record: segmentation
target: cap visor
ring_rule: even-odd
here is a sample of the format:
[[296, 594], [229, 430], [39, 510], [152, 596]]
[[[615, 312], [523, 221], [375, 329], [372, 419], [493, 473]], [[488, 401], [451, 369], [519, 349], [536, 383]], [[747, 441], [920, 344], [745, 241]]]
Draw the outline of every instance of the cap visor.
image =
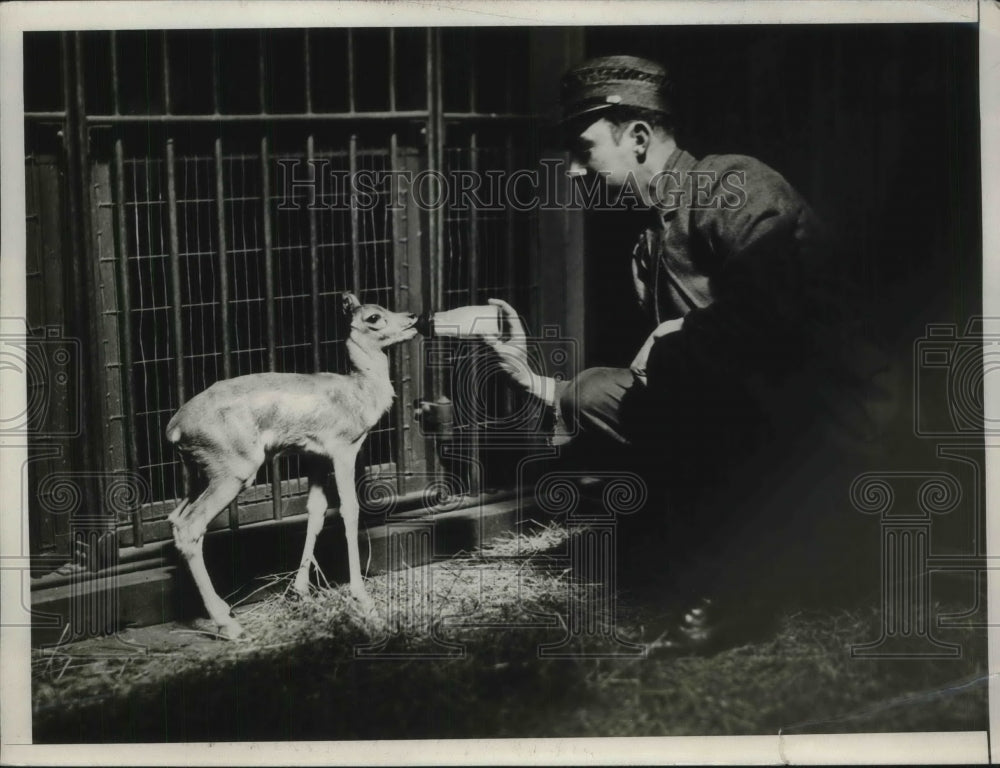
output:
[[590, 106], [567, 115], [550, 116], [541, 129], [541, 142], [545, 147], [563, 149], [595, 120], [600, 112], [605, 111], [615, 105], [609, 103]]

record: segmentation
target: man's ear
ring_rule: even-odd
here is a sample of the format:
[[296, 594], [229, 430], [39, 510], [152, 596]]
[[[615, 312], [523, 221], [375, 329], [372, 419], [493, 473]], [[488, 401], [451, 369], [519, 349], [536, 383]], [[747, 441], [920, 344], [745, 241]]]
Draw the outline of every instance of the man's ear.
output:
[[361, 305], [357, 297], [352, 292], [344, 292], [342, 295], [342, 305], [344, 313], [350, 316], [354, 313], [356, 309], [360, 307]]
[[629, 132], [633, 140], [635, 153], [639, 162], [643, 161], [648, 151], [652, 134], [652, 129], [648, 122], [640, 120], [632, 123]]

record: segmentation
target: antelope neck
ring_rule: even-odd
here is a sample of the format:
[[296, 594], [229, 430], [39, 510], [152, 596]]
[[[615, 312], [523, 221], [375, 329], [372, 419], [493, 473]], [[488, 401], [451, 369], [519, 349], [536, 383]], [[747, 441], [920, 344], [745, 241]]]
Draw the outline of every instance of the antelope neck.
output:
[[373, 374], [388, 377], [388, 358], [382, 350], [367, 348], [349, 336], [347, 341], [349, 358], [355, 371], [365, 374]]

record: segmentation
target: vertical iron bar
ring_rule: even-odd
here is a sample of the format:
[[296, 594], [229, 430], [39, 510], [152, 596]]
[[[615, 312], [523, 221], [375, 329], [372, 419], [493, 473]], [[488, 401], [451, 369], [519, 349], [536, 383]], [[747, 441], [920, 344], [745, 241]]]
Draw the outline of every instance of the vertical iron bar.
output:
[[[427, 169], [431, 185], [432, 199], [436, 199], [437, 175], [440, 163], [437, 132], [438, 126], [437, 114], [440, 110], [437, 101], [436, 30], [428, 27], [425, 40], [426, 70], [426, 99], [428, 114], [425, 130], [427, 149]], [[431, 314], [441, 308], [441, 290], [442, 276], [438, 265], [440, 220], [434, 207], [427, 211], [427, 256], [424, 267], [429, 277], [427, 281], [428, 299], [424, 309]], [[425, 392], [431, 393], [427, 399], [431, 400], [443, 394], [443, 374], [439, 366], [423, 366], [425, 373]], [[425, 435], [427, 468], [429, 472], [440, 472], [441, 466], [438, 451], [439, 439], [431, 435]], [[427, 352], [432, 353], [441, 344], [440, 340], [430, 339]]]
[[164, 103], [164, 113], [168, 115], [172, 113], [172, 107], [170, 91], [169, 57], [167, 32], [165, 29], [161, 34], [162, 74], [163, 95]]
[[358, 207], [355, 203], [353, 186], [357, 171], [357, 135], [351, 134], [349, 142], [349, 182], [351, 186], [349, 193], [351, 238], [352, 267], [353, 271], [353, 291], [359, 298], [362, 290], [359, 239]]
[[222, 141], [221, 137], [216, 137], [214, 145], [217, 237], [220, 299], [220, 309], [222, 332], [223, 376], [227, 379], [232, 377], [232, 359], [229, 304], [228, 259], [228, 247], [225, 223], [224, 183]]
[[[520, 307], [519, 299], [515, 294], [514, 256], [515, 252], [515, 223], [513, 206], [507, 201], [504, 207], [505, 213], [505, 248], [502, 284], [507, 293], [502, 298]], [[514, 171], [514, 159], [513, 138], [508, 129], [505, 139], [505, 168], [509, 178]], [[514, 393], [511, 387], [503, 387], [504, 397], [505, 416], [514, 412]]]
[[355, 69], [354, 46], [353, 30], [348, 28], [347, 35], [347, 48], [348, 64], [347, 68], [348, 86], [348, 110], [351, 114], [355, 112]]
[[[63, 32], [60, 36], [62, 50], [63, 78], [63, 98], [65, 114], [63, 137], [66, 158], [69, 243], [71, 251], [67, 267], [69, 284], [67, 320], [82, 331], [86, 326], [87, 317], [83, 284], [83, 272], [85, 261], [82, 255], [84, 236], [82, 229], [82, 208], [81, 195], [83, 190], [82, 165], [79, 159], [80, 123], [82, 123], [81, 102], [75, 89], [74, 71], [80, 74], [79, 33], [75, 34], [71, 40], [68, 33]], [[91, 432], [89, 420], [86, 413], [81, 413], [79, 417], [80, 439], [71, 443], [73, 467], [77, 469], [86, 469], [85, 446], [91, 445], [89, 436]], [[72, 394], [81, 400], [85, 391], [84, 382], [78, 378], [73, 383], [77, 389]], [[84, 493], [88, 500], [93, 500], [92, 483], [84, 480]], [[73, 557], [72, 543], [63, 543], [59, 548], [60, 552]], [[62, 533], [69, 536], [71, 524], [67, 523]], [[83, 376], [87, 370], [81, 370]]]
[[[398, 164], [398, 138], [395, 131], [390, 134], [389, 161], [390, 178], [388, 191], [389, 197], [388, 202], [392, 210], [391, 221], [392, 231], [389, 241], [392, 245], [391, 255], [394, 272], [394, 305], [397, 311], [411, 311], [408, 265], [404, 275], [399, 246], [400, 234], [400, 214], [397, 208], [398, 202], [394, 194], [397, 190], [396, 184]], [[395, 399], [395, 419], [394, 428], [396, 440], [396, 457], [395, 455], [397, 493], [401, 495], [405, 492], [404, 482], [408, 466], [408, 459], [405, 441], [404, 419], [408, 416], [404, 404], [406, 397], [401, 395]], [[394, 349], [392, 358], [396, 375], [400, 377], [399, 389], [407, 385], [402, 379], [409, 376], [409, 365], [404, 364], [404, 345], [397, 345]], [[392, 55], [394, 47], [393, 30], [390, 30], [390, 50]]]
[[[126, 434], [126, 441], [131, 471], [138, 472], [139, 467], [138, 449], [135, 432], [134, 416], [136, 399], [134, 385], [132, 347], [131, 308], [131, 294], [128, 267], [127, 236], [125, 203], [124, 158], [122, 139], [117, 139], [115, 143], [116, 191], [116, 210], [118, 222], [118, 247], [116, 251], [118, 271], [120, 315], [120, 342], [122, 350], [121, 371], [124, 392], [123, 415], [123, 424]], [[131, 515], [134, 546], [143, 547], [143, 532], [141, 516], [141, 507], [137, 505]]]
[[[321, 369], [320, 322], [320, 295], [319, 290], [320, 276], [318, 250], [318, 229], [316, 205], [309, 205], [309, 244], [310, 266], [310, 279], [312, 310], [312, 341], [313, 369], [318, 373]], [[311, 133], [307, 138], [307, 162], [314, 173], [318, 173], [315, 167], [315, 142], [314, 137]], [[317, 200], [317, 205], [321, 202]]]
[[[388, 33], [389, 51], [389, 78], [388, 82], [389, 92], [389, 108], [390, 112], [396, 111], [396, 84], [395, 80], [396, 66], [396, 41], [395, 28], [390, 28]], [[395, 138], [395, 133], [392, 137]]]
[[[264, 252], [266, 322], [268, 370], [274, 372], [277, 368], [276, 349], [276, 316], [273, 253], [271, 222], [270, 163], [268, 137], [264, 136], [261, 140], [262, 205]], [[274, 519], [278, 520], [282, 518], [279, 460], [275, 457], [271, 462], [272, 505]]]
[[[216, 212], [217, 236], [217, 264], [219, 272], [220, 320], [222, 339], [222, 353], [223, 379], [232, 378], [232, 358], [229, 305], [228, 258], [228, 250], [225, 223], [224, 183], [222, 142], [221, 137], [216, 137], [214, 144]], [[233, 532], [239, 529], [238, 505], [234, 499], [228, 507], [228, 525]]]
[[[180, 267], [174, 146], [172, 137], [166, 141], [166, 158], [168, 209], [169, 258], [171, 291], [171, 316], [175, 346], [175, 360], [176, 368], [175, 391], [177, 408], [185, 403], [184, 368], [184, 350]], [[181, 472], [185, 491], [191, 486], [186, 464], [182, 463]]]
[[[431, 184], [431, 199], [436, 203], [439, 195], [438, 180], [443, 162], [444, 136], [440, 54], [440, 30], [431, 28], [427, 34], [427, 80], [428, 96], [427, 153]], [[443, 222], [443, 213], [440, 206], [434, 205], [428, 213], [428, 251], [427, 268], [430, 273], [429, 291], [430, 297], [430, 311], [437, 311], [443, 308], [444, 289], [444, 275], [442, 267], [442, 258], [444, 245]], [[444, 373], [440, 366], [429, 366], [430, 374], [429, 390], [435, 398], [444, 394]], [[435, 473], [442, 472], [441, 460], [438, 452], [439, 440], [432, 437], [427, 451], [428, 470]], [[432, 345], [441, 345], [441, 340], [432, 341]]]
[[[469, 305], [477, 304], [477, 292], [479, 284], [479, 258], [478, 237], [479, 231], [478, 211], [474, 205], [469, 206], [470, 241], [468, 253], [468, 277]], [[478, 173], [478, 158], [477, 131], [472, 131], [470, 135], [470, 169], [473, 174]]]
[[176, 374], [175, 386], [178, 407], [185, 402], [184, 369], [184, 351], [180, 265], [177, 208], [174, 147], [173, 139], [168, 139], [166, 145], [166, 159], [168, 206], [169, 251], [172, 299], [172, 321], [175, 344]]
[[[92, 349], [97, 349], [102, 336], [94, 303], [97, 293], [93, 271], [97, 261], [93, 251], [93, 232], [91, 216], [91, 178], [89, 154], [89, 131], [86, 119], [85, 73], [83, 52], [84, 44], [82, 33], [77, 31], [74, 35], [75, 101], [76, 180], [80, 191], [77, 212], [79, 217], [77, 233], [79, 237], [77, 258], [80, 318], [80, 332], [85, 342], [93, 345]], [[81, 454], [81, 469], [97, 471], [89, 482], [85, 482], [85, 498], [92, 513], [104, 509], [101, 501], [104, 497], [103, 450], [90, 452], [85, 448]], [[87, 409], [81, 416], [81, 431], [79, 445], [93, 446], [92, 440], [101, 438], [104, 433], [104, 399], [97, 396], [94, 408]], [[103, 390], [103, 373], [99, 354], [89, 355], [83, 384], [85, 391], [98, 392]], [[96, 461], [87, 457], [99, 456]]]
[[[435, 124], [435, 153], [438, 165], [433, 170], [443, 172], [445, 145], [445, 134], [443, 98], [442, 92], [443, 88], [441, 32], [438, 28], [434, 33], [435, 44], [434, 51], [435, 74], [434, 78], [435, 106], [433, 117]], [[443, 301], [444, 293], [444, 272], [442, 265], [444, 250], [444, 228], [443, 224], [444, 212], [442, 205], [436, 205], [433, 212], [437, 220], [435, 248], [432, 256], [437, 282], [437, 294], [439, 302]], [[440, 190], [435, 189], [433, 200], [437, 202]], [[439, 178], [438, 174], [434, 174], [435, 182]]]
[[311, 73], [311, 37], [309, 29], [304, 29], [303, 34], [304, 38], [303, 43], [304, 69], [305, 81], [305, 108], [306, 114], [313, 114], [312, 90]]
[[[469, 205], [469, 223], [470, 239], [468, 253], [469, 305], [477, 304], [477, 291], [479, 283], [479, 216], [475, 205]], [[480, 424], [474, 420], [469, 425], [469, 463], [468, 472], [470, 494], [475, 495], [480, 492], [482, 482], [480, 461], [479, 436]], [[469, 166], [473, 174], [477, 173], [479, 168], [478, 159], [477, 132], [473, 130], [470, 135], [469, 148], [470, 155]], [[474, 380], [478, 384], [477, 380], [482, 371], [481, 359], [477, 346], [468, 345], [466, 353], [472, 356], [471, 362]], [[475, 98], [475, 87], [471, 86], [470, 100]], [[476, 109], [472, 100], [473, 110]], [[455, 393], [456, 398], [461, 393]], [[474, 75], [471, 79], [475, 81]]]
[[[506, 244], [505, 250], [503, 283], [513, 294], [514, 282], [514, 261], [515, 247], [514, 238], [515, 228], [514, 209], [508, 203], [505, 208]], [[513, 137], [509, 131], [505, 137], [505, 165], [508, 178], [514, 171], [514, 158]], [[511, 301], [517, 297], [504, 297]]]
[[269, 142], [266, 135], [261, 140], [262, 206], [262, 221], [264, 253], [265, 285], [267, 352], [268, 367], [270, 371], [276, 371], [276, 330], [275, 291], [273, 269], [273, 253], [271, 211]]
[[[436, 69], [434, 59], [435, 52], [434, 41], [435, 30], [428, 28], [426, 39], [426, 70], [427, 92], [426, 96], [428, 113], [425, 135], [427, 146], [427, 168], [432, 185], [436, 185], [436, 174], [438, 170], [437, 139], [436, 98], [435, 79]], [[438, 222], [433, 209], [428, 212], [428, 241], [429, 257], [427, 267], [431, 276], [429, 284], [429, 303], [432, 312], [440, 308], [439, 278], [435, 256], [437, 245], [437, 230]]]
[[118, 66], [117, 35], [113, 29], [110, 33], [112, 94], [113, 102], [113, 111], [115, 115], [120, 115], [120, 94], [119, 89]]

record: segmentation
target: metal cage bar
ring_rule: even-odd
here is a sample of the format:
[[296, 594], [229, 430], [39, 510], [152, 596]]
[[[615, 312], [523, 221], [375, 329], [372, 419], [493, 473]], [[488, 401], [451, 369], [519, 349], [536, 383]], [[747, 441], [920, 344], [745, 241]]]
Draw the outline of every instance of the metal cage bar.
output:
[[[309, 251], [311, 315], [312, 323], [311, 345], [313, 369], [317, 372], [321, 371], [320, 318], [320, 269], [318, 247], [318, 227], [316, 205], [309, 205]], [[306, 149], [307, 163], [313, 173], [320, 173], [316, 170], [315, 161], [315, 139], [311, 133], [307, 138], [307, 145]]]
[[[428, 116], [426, 126], [427, 162], [430, 169], [440, 169], [443, 161], [443, 123], [440, 117], [442, 110], [442, 92], [440, 80], [440, 30], [428, 29], [426, 40], [426, 75]], [[426, 264], [431, 276], [428, 282], [429, 306], [432, 312], [441, 308], [444, 295], [444, 275], [440, 265], [444, 246], [443, 225], [443, 213], [438, 206], [434, 206], [427, 212], [428, 222], [428, 251]], [[436, 366], [432, 366], [425, 382], [430, 393], [442, 393], [444, 377], [442, 371]], [[442, 469], [437, 450], [438, 441], [430, 436], [427, 447], [427, 463], [429, 472], [438, 472]], [[439, 197], [438, 180], [436, 174], [430, 177], [431, 199], [436, 201]], [[432, 340], [429, 345], [441, 345], [440, 340]]]
[[[359, 241], [359, 234], [358, 207], [355, 203], [353, 188], [347, 192], [350, 208], [350, 236], [353, 292], [360, 298], [361, 288], [361, 267]], [[357, 135], [351, 134], [349, 141], [349, 171], [351, 180], [356, 178], [358, 157], [357, 156]]]
[[[270, 123], [324, 122], [337, 123], [395, 122], [399, 123], [426, 119], [430, 116], [428, 110], [402, 110], [394, 112], [373, 110], [360, 112], [264, 113], [226, 113], [134, 115], [94, 114], [85, 116], [86, 123], [91, 125], [160, 124], [237, 124], [265, 122]], [[508, 119], [503, 116], [487, 114], [483, 115], [470, 115], [462, 112], [448, 119], [463, 120], [485, 120], [494, 121]], [[49, 113], [30, 113], [25, 117], [50, 118], [62, 114], [57, 112]], [[523, 120], [524, 116], [508, 116], [512, 120]]]
[[[185, 403], [183, 318], [180, 267], [174, 144], [172, 139], [168, 139], [166, 145], [166, 164], [168, 203], [168, 236], [171, 302], [170, 311], [174, 342], [174, 363], [176, 367], [174, 386], [177, 408]], [[189, 483], [187, 468], [182, 462], [181, 472], [185, 488]]]
[[[396, 397], [394, 404], [395, 413], [394, 426], [396, 445], [396, 483], [397, 493], [401, 495], [405, 493], [405, 477], [408, 470], [408, 457], [405, 443], [406, 439], [404, 426], [406, 415], [403, 397]], [[394, 250], [394, 295], [395, 309], [399, 311], [410, 310], [408, 264], [407, 275], [403, 277], [398, 250]], [[394, 194], [397, 190], [395, 184], [390, 180], [389, 195], [389, 202], [392, 212], [390, 242], [398, 245], [400, 241], [400, 215], [398, 201]], [[400, 385], [405, 387], [409, 378], [402, 348], [397, 346], [393, 351], [393, 360], [395, 371], [401, 380]], [[389, 159], [390, 179], [394, 180], [399, 167], [397, 134], [393, 132], [390, 136]], [[395, 54], [395, 42], [394, 35], [390, 35], [390, 57], [394, 62]], [[394, 90], [390, 90], [390, 106], [394, 105], [395, 98]], [[390, 82], [394, 79], [391, 74], [394, 69], [393, 65], [390, 74]]]
[[[241, 56], [258, 55], [258, 66], [248, 66], [249, 90], [239, 104], [251, 112], [232, 115], [222, 79], [229, 40], [224, 31], [198, 37], [192, 45], [206, 76], [198, 96], [189, 100], [182, 57], [187, 44], [177, 31], [153, 32], [147, 43], [162, 46], [151, 65], [164, 68], [151, 87], [163, 87], [163, 100], [141, 101], [143, 83], [130, 75], [143, 48], [121, 31], [97, 33], [97, 45], [110, 47], [110, 84], [98, 73], [84, 100], [83, 71], [94, 72], [90, 37], [64, 35], [76, 48], [63, 60], [67, 110], [28, 113], [25, 120], [65, 122], [77, 245], [82, 246], [74, 282], [88, 327], [95, 275], [87, 259], [98, 234], [88, 191], [90, 164], [110, 161], [115, 172], [112, 203], [118, 216], [116, 265], [123, 398], [132, 414], [124, 426], [128, 462], [151, 478], [155, 501], [129, 520], [134, 544], [157, 540], [166, 524], [159, 515], [174, 500], [179, 466], [158, 432], [169, 411], [216, 377], [287, 368], [320, 370], [330, 347], [323, 324], [332, 292], [348, 288], [395, 302], [397, 310], [444, 310], [448, 296], [478, 301], [487, 283], [513, 286], [521, 262], [514, 253], [524, 220], [508, 209], [506, 220], [473, 209], [461, 232], [472, 244], [454, 253], [462, 269], [458, 294], [445, 292], [448, 226], [444, 208], [400, 210], [384, 197], [371, 212], [359, 210], [355, 193], [348, 189], [334, 214], [311, 210], [295, 216], [274, 211], [274, 157], [285, 144], [268, 129], [284, 125], [308, 161], [335, 156], [340, 170], [391, 169], [441, 170], [445, 162], [446, 129], [464, 137], [450, 143], [469, 146], [473, 168], [490, 166], [493, 150], [505, 151], [508, 170], [516, 160], [513, 133], [531, 115], [515, 114], [509, 78], [507, 103], [497, 112], [470, 70], [468, 111], [446, 112], [442, 31], [429, 29], [418, 37], [388, 29], [388, 108], [366, 101], [359, 36], [348, 32], [347, 104], [329, 105], [311, 78], [324, 56], [322, 32], [305, 30], [287, 46], [275, 47], [262, 35], [247, 36]], [[374, 429], [370, 462], [382, 465], [393, 459], [398, 488], [412, 490], [414, 467], [440, 470], [431, 438], [411, 455], [407, 399], [398, 398], [391, 418]], [[296, 478], [280, 480], [280, 462], [270, 466], [270, 499], [259, 485], [242, 499], [255, 509], [230, 510], [229, 525], [282, 514], [282, 494], [298, 493]], [[305, 89], [297, 88], [297, 105], [268, 90], [288, 61], [273, 59], [279, 52], [305, 75]], [[395, 386], [412, 387], [409, 378], [424, 376], [407, 349], [393, 352]], [[131, 138], [147, 127], [166, 160], [136, 154]], [[320, 142], [317, 125], [342, 127], [351, 140], [332, 151]], [[427, 369], [423, 395], [443, 395], [443, 371]], [[230, 149], [230, 138], [260, 142], [260, 151]], [[431, 174], [424, 189], [436, 200], [442, 191], [439, 175]], [[102, 434], [103, 416], [87, 416], [93, 437]], [[113, 142], [100, 141], [103, 126], [114, 126]], [[425, 102], [405, 85], [416, 82], [425, 90]], [[424, 80], [411, 62], [421, 54]], [[389, 151], [369, 150], [373, 136]], [[196, 233], [198, 215], [208, 232]], [[415, 129], [425, 128], [425, 149]], [[219, 126], [214, 135], [199, 126]], [[204, 141], [204, 157], [193, 156]], [[100, 499], [96, 484], [88, 495]], [[189, 169], [198, 174], [189, 187]], [[303, 111], [272, 113], [287, 107]]]
[[169, 259], [171, 286], [171, 317], [174, 339], [174, 354], [176, 367], [175, 376], [175, 393], [178, 407], [185, 402], [184, 364], [184, 348], [179, 244], [177, 212], [177, 202], [174, 142], [170, 138], [166, 144], [166, 163], [168, 206]]
[[[86, 115], [86, 91], [84, 79], [84, 47], [82, 33], [74, 32], [74, 58], [75, 78], [72, 104], [75, 110], [68, 115], [67, 127], [76, 131], [69, 141], [71, 172], [78, 186], [74, 228], [74, 241], [77, 246], [76, 258], [70, 260], [74, 264], [73, 299], [79, 302], [78, 307], [81, 333], [95, 344], [100, 337], [96, 307], [85, 299], [95, 290], [92, 270], [97, 262], [93, 237], [90, 158], [88, 129], [80, 116]], [[98, 471], [96, 475], [84, 482], [84, 495], [90, 509], [99, 510], [102, 506], [99, 500], [104, 498], [103, 455], [96, 461], [85, 458], [87, 449], [82, 449], [82, 464]], [[94, 409], [86, 409], [81, 419], [80, 445], [85, 447], [94, 436], [103, 434], [103, 400], [98, 399]], [[96, 387], [102, 378], [99, 354], [90, 355], [84, 371], [85, 380]], [[71, 207], [75, 200], [71, 196]]]
[[[227, 237], [225, 227], [225, 204], [223, 162], [223, 150], [221, 137], [216, 137], [214, 144], [214, 169], [216, 209], [217, 265], [219, 272], [218, 282], [220, 295], [219, 307], [220, 317], [223, 378], [228, 379], [232, 377], [231, 323], [229, 301], [229, 286]], [[238, 505], [235, 499], [229, 504], [227, 512], [229, 528], [234, 531], [239, 529]]]
[[[469, 212], [468, 285], [470, 306], [478, 302], [478, 289], [480, 284], [479, 219], [476, 207], [470, 205]], [[474, 495], [480, 493], [482, 483], [480, 459], [480, 424], [474, 422], [468, 425], [469, 431], [469, 492]], [[479, 169], [478, 133], [472, 131], [469, 140], [469, 168], [474, 175]], [[479, 349], [471, 346], [467, 353], [472, 357], [470, 364], [474, 372], [474, 380], [478, 380], [478, 374], [482, 369]], [[476, 94], [475, 85], [470, 85], [470, 102], [474, 109]], [[469, 83], [475, 83], [474, 76]]]
[[[133, 371], [131, 311], [132, 306], [128, 263], [125, 199], [124, 166], [124, 151], [122, 139], [115, 141], [115, 167], [117, 232], [118, 240], [117, 256], [119, 309], [122, 319], [119, 325], [121, 341], [121, 373], [124, 397], [123, 412], [127, 415], [123, 420], [129, 462], [133, 471], [137, 471], [139, 466], [138, 448], [133, 420], [128, 415], [134, 413], [136, 400]], [[144, 538], [141, 514], [141, 508], [137, 506], [131, 513], [131, 522], [135, 546], [142, 547]]]
[[[262, 228], [263, 232], [266, 326], [267, 362], [268, 370], [274, 372], [277, 368], [275, 294], [274, 277], [274, 257], [271, 215], [270, 168], [269, 138], [265, 136], [261, 138], [260, 152], [261, 172]], [[282, 519], [280, 470], [279, 460], [276, 456], [270, 463], [272, 494], [272, 513], [275, 520]]]

